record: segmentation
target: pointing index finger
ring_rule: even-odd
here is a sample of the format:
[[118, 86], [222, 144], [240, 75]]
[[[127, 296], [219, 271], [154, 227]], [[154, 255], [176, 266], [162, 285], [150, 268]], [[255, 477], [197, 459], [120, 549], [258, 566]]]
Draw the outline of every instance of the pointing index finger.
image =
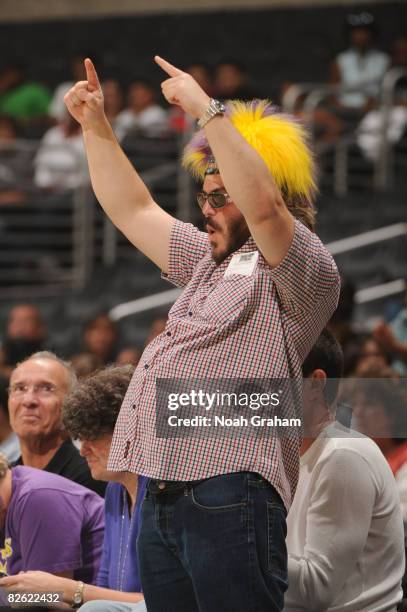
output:
[[183, 74], [183, 71], [180, 70], [164, 59], [157, 55], [154, 57], [155, 61], [169, 76], [174, 77]]
[[89, 87], [90, 87], [92, 91], [97, 90], [101, 88], [97, 73], [92, 61], [88, 58], [86, 58], [84, 63], [85, 63], [86, 74]]

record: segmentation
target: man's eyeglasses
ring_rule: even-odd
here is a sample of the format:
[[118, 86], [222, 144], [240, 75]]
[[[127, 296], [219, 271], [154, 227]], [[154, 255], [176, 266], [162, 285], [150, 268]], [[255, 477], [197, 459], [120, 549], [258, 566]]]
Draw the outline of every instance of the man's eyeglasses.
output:
[[202, 192], [198, 192], [196, 196], [198, 204], [202, 210], [207, 200], [212, 208], [217, 209], [222, 207], [226, 205], [231, 199], [227, 192], [215, 192], [207, 193], [204, 191], [200, 191]]

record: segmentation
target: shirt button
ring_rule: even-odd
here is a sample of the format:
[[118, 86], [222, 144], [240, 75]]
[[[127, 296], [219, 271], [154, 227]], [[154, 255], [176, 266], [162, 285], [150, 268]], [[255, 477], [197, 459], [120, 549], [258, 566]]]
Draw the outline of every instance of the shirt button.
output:
[[166, 332], [166, 336], [171, 337], [171, 333], [172, 332], [168, 331]]
[[166, 485], [164, 482], [160, 482], [158, 485], [158, 488], [161, 490], [165, 489]]
[[193, 314], [192, 311], [189, 311], [188, 314], [190, 316], [194, 315]]
[[136, 409], [137, 405], [138, 404], [132, 404], [132, 409]]
[[146, 363], [145, 365], [144, 363], [144, 368], [147, 369], [148, 369], [149, 365]]
[[129, 452], [130, 446], [130, 441], [127, 441], [126, 444], [124, 454], [124, 458], [127, 458]]

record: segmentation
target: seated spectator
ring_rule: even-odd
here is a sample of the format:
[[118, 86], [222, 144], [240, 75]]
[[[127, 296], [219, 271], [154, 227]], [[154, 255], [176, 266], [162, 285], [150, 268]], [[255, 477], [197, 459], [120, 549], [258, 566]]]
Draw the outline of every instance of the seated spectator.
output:
[[395, 378], [391, 378], [387, 367], [383, 372], [379, 371], [373, 372], [374, 377], [366, 376], [364, 381], [357, 381], [357, 389], [353, 410], [353, 426], [356, 430], [373, 439], [379, 447], [390, 466], [395, 478], [400, 499], [403, 521], [407, 526], [407, 415], [406, 411], [407, 397], [399, 383]]
[[392, 360], [392, 367], [402, 376], [407, 376], [407, 289], [404, 296], [404, 306], [395, 318], [390, 324], [383, 322], [376, 326], [373, 333], [376, 340], [379, 344], [382, 350], [387, 352], [390, 356]]
[[[145, 494], [146, 479], [129, 472], [108, 472], [107, 461], [116, 420], [134, 368], [127, 366], [108, 368], [79, 383], [75, 389], [66, 399], [63, 410], [63, 419], [65, 427], [72, 437], [81, 439], [82, 443], [81, 452], [88, 462], [94, 478], [110, 481], [107, 488], [105, 502], [105, 532], [101, 564], [95, 586], [85, 584], [80, 594], [81, 599], [75, 601], [76, 605], [83, 602], [94, 602], [93, 606], [87, 605], [80, 610], [92, 609], [101, 611], [108, 609], [107, 602], [99, 600], [111, 600], [116, 602], [141, 603], [131, 608], [140, 612], [145, 610], [141, 589], [136, 548], [136, 542], [140, 524], [141, 504]], [[72, 605], [78, 586], [74, 580], [52, 576], [43, 572], [29, 572], [21, 576], [17, 576], [4, 581], [11, 589], [17, 590], [62, 592], [65, 603]]]
[[66, 113], [64, 120], [59, 124], [49, 129], [43, 137], [34, 160], [35, 170], [34, 179], [37, 187], [52, 192], [71, 190], [81, 187], [89, 181], [88, 172], [82, 134], [80, 126], [70, 114]]
[[10, 376], [9, 404], [10, 424], [20, 440], [21, 454], [15, 465], [23, 465], [36, 468], [63, 476], [97, 492], [103, 496], [106, 484], [92, 479], [87, 463], [81, 456], [63, 428], [61, 418], [61, 407], [67, 393], [73, 389], [77, 382], [75, 374], [70, 366], [50, 352], [43, 351], [35, 354], [17, 366]]
[[387, 354], [375, 338], [375, 337], [369, 334], [361, 334], [351, 339], [347, 344], [345, 354], [345, 360], [346, 368], [345, 372], [346, 376], [355, 377], [359, 376], [360, 371], [370, 366], [381, 367], [386, 367], [389, 363], [389, 359]]
[[159, 137], [168, 134], [168, 116], [166, 111], [156, 103], [156, 95], [154, 87], [149, 81], [143, 79], [133, 80], [129, 87], [127, 103], [127, 108], [120, 112], [115, 121], [115, 128], [121, 134], [127, 134], [131, 133], [132, 136], [138, 135], [148, 137]]
[[377, 30], [373, 16], [366, 12], [359, 14], [350, 14], [347, 18], [347, 27], [349, 34], [349, 48], [338, 55], [331, 66], [331, 83], [349, 86], [356, 86], [368, 81], [374, 82], [361, 92], [342, 93], [338, 99], [339, 106], [356, 110], [359, 114], [355, 113], [355, 118], [361, 117], [365, 111], [369, 110], [374, 104], [378, 96], [380, 83], [390, 64], [389, 56], [376, 48]]
[[39, 310], [35, 305], [22, 303], [15, 306], [9, 312], [5, 336], [2, 340], [0, 355], [0, 372], [9, 377], [16, 364], [24, 360], [32, 354], [39, 351], [43, 350], [46, 342], [47, 330]]
[[[0, 567], [2, 575], [14, 576], [29, 570], [40, 570], [82, 581], [95, 583], [100, 562], [104, 530], [103, 500], [93, 492], [60, 476], [25, 466], [20, 466], [10, 469], [4, 456], [0, 456], [0, 495], [2, 502], [0, 525], [3, 538], [2, 543]], [[0, 586], [7, 587], [7, 579], [3, 578]]]
[[131, 347], [127, 347], [122, 349], [119, 353], [116, 359], [115, 363], [118, 365], [132, 365], [136, 367], [141, 357], [142, 353], [140, 349]]
[[251, 100], [255, 98], [264, 98], [259, 92], [255, 93], [248, 83], [248, 76], [245, 68], [242, 63], [234, 59], [224, 59], [216, 65], [215, 70], [214, 86], [213, 86], [215, 97], [225, 100], [232, 99], [238, 99], [244, 101]]
[[70, 360], [70, 363], [75, 372], [76, 375], [79, 379], [84, 378], [92, 374], [97, 370], [102, 368], [104, 364], [102, 360], [94, 354], [88, 353], [82, 353], [72, 357]]
[[[212, 97], [214, 90], [213, 81], [210, 68], [205, 62], [194, 62], [185, 67], [185, 71], [189, 73], [197, 82], [208, 95]], [[182, 108], [174, 104], [170, 109], [169, 114], [169, 123], [172, 130], [177, 133], [181, 133], [193, 129], [193, 121], [190, 116], [185, 113]]]
[[0, 375], [0, 451], [6, 458], [10, 462], [16, 461], [20, 455], [20, 447], [18, 438], [10, 426], [8, 410], [8, 391], [9, 379], [1, 374]]
[[303, 402], [306, 433], [301, 449], [299, 482], [287, 520], [287, 537], [289, 586], [285, 598], [285, 611], [329, 611], [370, 612], [374, 610], [395, 610], [402, 597], [401, 583], [404, 571], [404, 535], [398, 495], [392, 473], [380, 450], [372, 440], [335, 424], [335, 400], [343, 367], [342, 351], [331, 333], [325, 329], [303, 364], [304, 386]]
[[[332, 143], [336, 142], [342, 131], [343, 127], [341, 122], [337, 116], [327, 109], [319, 106], [312, 111], [303, 111], [303, 106], [307, 95], [305, 93], [297, 97], [296, 103], [292, 113], [302, 122], [308, 125], [311, 129], [314, 142], [319, 143]], [[294, 84], [287, 81], [282, 85], [280, 97], [283, 103], [285, 93]]]
[[59, 123], [64, 121], [66, 116], [66, 106], [64, 102], [64, 97], [71, 87], [78, 81], [86, 79], [86, 72], [84, 66], [84, 62], [85, 58], [90, 56], [95, 59], [94, 54], [88, 55], [79, 53], [74, 55], [71, 59], [70, 64], [70, 69], [72, 80], [66, 81], [59, 84], [54, 91], [49, 108], [49, 114]]
[[107, 313], [100, 313], [85, 323], [83, 336], [84, 344], [84, 352], [97, 357], [103, 364], [107, 364], [115, 362], [117, 353], [118, 335], [118, 330], [116, 325], [112, 320]]
[[28, 195], [34, 191], [33, 174], [33, 163], [32, 165], [33, 149], [24, 145], [19, 140], [21, 134], [21, 130], [17, 122], [14, 118], [7, 115], [0, 115], [0, 204], [18, 204], [25, 201]]
[[117, 80], [113, 79], [106, 79], [101, 83], [104, 99], [104, 108], [105, 114], [115, 133], [119, 141], [124, 137], [125, 133], [116, 124], [116, 120], [123, 108], [123, 94], [121, 86]]
[[[357, 131], [357, 142], [365, 157], [370, 160], [377, 161], [380, 157], [383, 137], [384, 121], [387, 125], [387, 138], [388, 144], [393, 145], [400, 141], [406, 131], [407, 125], [407, 79], [404, 78], [398, 81], [394, 96], [393, 107], [386, 112], [383, 108], [372, 109], [362, 120]], [[392, 44], [392, 67], [407, 68], [407, 37], [400, 37]]]
[[0, 113], [9, 115], [13, 117], [27, 125], [29, 121], [44, 119], [48, 114], [50, 99], [49, 91], [38, 83], [28, 82], [25, 69], [22, 63], [14, 62], [9, 62], [3, 69], [0, 75]]

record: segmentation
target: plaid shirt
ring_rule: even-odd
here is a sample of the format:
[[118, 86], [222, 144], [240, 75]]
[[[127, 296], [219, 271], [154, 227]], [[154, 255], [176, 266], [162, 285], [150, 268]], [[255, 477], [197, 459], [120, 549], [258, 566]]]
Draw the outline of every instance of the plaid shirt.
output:
[[[260, 254], [254, 272], [248, 276], [236, 274], [224, 276], [233, 255], [218, 265], [213, 261], [208, 236], [190, 224], [176, 221], [171, 235], [168, 280], [185, 289], [171, 309], [165, 330], [146, 347], [126, 394], [116, 426], [109, 459], [108, 470], [135, 472], [155, 479], [185, 481], [195, 480], [238, 471], [256, 471], [274, 485], [288, 509], [296, 488], [298, 478], [300, 434], [283, 438], [264, 436], [256, 444], [253, 438], [240, 436], [164, 438], [156, 436], [156, 378], [170, 378], [237, 378], [244, 379], [301, 377], [301, 364], [336, 308], [341, 282], [334, 261], [317, 236], [296, 220], [293, 242], [283, 261], [272, 269]], [[251, 237], [236, 253], [249, 252], [259, 250]]]

